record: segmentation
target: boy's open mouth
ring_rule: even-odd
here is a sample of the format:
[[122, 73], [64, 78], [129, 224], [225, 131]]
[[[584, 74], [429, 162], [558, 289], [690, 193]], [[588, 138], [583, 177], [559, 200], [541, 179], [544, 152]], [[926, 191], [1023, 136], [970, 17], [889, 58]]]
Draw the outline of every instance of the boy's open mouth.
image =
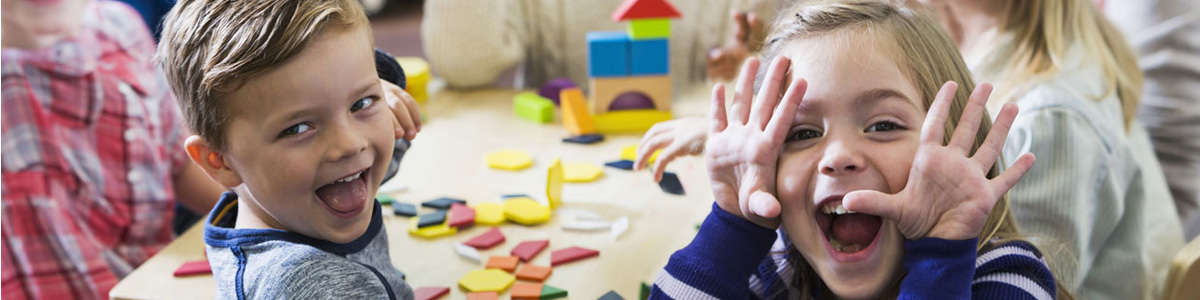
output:
[[842, 204], [841, 197], [834, 197], [821, 202], [815, 214], [815, 220], [831, 248], [836, 251], [844, 253], [854, 253], [864, 250], [874, 242], [882, 226], [882, 218], [872, 215], [857, 213], [847, 210]]
[[346, 217], [356, 215], [359, 211], [363, 210], [363, 203], [367, 200], [368, 186], [367, 180], [369, 174], [370, 168], [351, 174], [321, 187], [315, 191], [319, 199], [336, 215]]

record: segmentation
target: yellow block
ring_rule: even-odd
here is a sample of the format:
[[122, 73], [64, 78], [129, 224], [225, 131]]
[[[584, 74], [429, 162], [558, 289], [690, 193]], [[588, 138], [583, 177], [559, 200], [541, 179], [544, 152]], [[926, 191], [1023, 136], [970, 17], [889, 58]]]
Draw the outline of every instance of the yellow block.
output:
[[643, 132], [647, 130], [655, 124], [659, 122], [670, 120], [672, 116], [670, 112], [648, 109], [641, 110], [629, 110], [613, 111], [593, 116], [593, 120], [596, 126], [597, 132], [605, 134], [616, 133], [630, 133]]
[[551, 210], [561, 206], [562, 188], [565, 178], [563, 166], [560, 159], [555, 159], [551, 166], [548, 168], [547, 183], [547, 197]]
[[509, 170], [515, 171], [527, 168], [532, 165], [533, 160], [531, 156], [525, 152], [517, 150], [510, 150], [506, 149], [493, 152], [488, 154], [485, 159], [489, 167], [496, 169]]
[[404, 70], [407, 83], [406, 86], [406, 91], [411, 95], [419, 102], [424, 102], [428, 99], [427, 90], [427, 85], [432, 78], [428, 62], [419, 57], [394, 57]]
[[562, 117], [564, 126], [574, 135], [578, 135], [591, 134], [595, 133], [595, 128], [589, 112], [587, 108], [583, 93], [578, 87], [563, 89], [560, 93], [560, 103], [562, 110]]
[[468, 273], [458, 281], [460, 287], [470, 292], [485, 292], [494, 291], [499, 293], [508, 289], [515, 281], [515, 277], [511, 274], [499, 269], [487, 269], [483, 270], [474, 270]]
[[[623, 161], [624, 160], [636, 161], [637, 145], [628, 145], [623, 148], [620, 157]], [[661, 154], [662, 150], [660, 149], [654, 152], [649, 159], [647, 163], [651, 163], [655, 162], [659, 155]]]
[[438, 225], [421, 228], [418, 227], [419, 219], [418, 217], [412, 217], [408, 231], [411, 235], [426, 238], [431, 238], [456, 234], [457, 232], [457, 228], [448, 226], [447, 222]]
[[549, 208], [538, 203], [532, 199], [524, 197], [516, 197], [507, 199], [504, 204], [504, 215], [509, 220], [524, 225], [534, 225], [544, 223], [550, 219], [551, 213]]
[[499, 225], [506, 221], [504, 213], [504, 205], [499, 203], [494, 203], [486, 202], [477, 204], [471, 207], [475, 210], [475, 223], [481, 225]]
[[563, 164], [564, 174], [564, 178], [566, 182], [590, 182], [599, 178], [603, 173], [602, 167], [596, 164], [588, 162], [569, 162]]

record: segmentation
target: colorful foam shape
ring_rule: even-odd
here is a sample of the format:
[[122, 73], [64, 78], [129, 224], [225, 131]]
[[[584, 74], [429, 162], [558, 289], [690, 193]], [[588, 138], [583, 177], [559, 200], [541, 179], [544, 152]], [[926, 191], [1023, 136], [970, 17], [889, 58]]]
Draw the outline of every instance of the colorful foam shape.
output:
[[[635, 144], [624, 146], [621, 151], [620, 158], [623, 160], [635, 161], [637, 158], [637, 145]], [[662, 152], [662, 149], [658, 149], [652, 154], [648, 160], [648, 163], [652, 163], [656, 161], [658, 157]]]
[[610, 230], [611, 235], [615, 238], [618, 238], [625, 232], [629, 229], [629, 221], [628, 217], [623, 217], [612, 223]]
[[614, 291], [610, 290], [609, 292], [601, 296], [598, 300], [624, 300], [624, 298], [622, 297]]
[[548, 246], [548, 240], [536, 240], [534, 241], [526, 241], [519, 244], [511, 250], [510, 254], [517, 257], [524, 262], [528, 262], [539, 253]]
[[550, 100], [557, 105], [560, 105], [560, 95], [562, 90], [568, 88], [577, 87], [579, 86], [568, 78], [557, 78], [549, 81], [540, 87], [538, 93], [541, 96]]
[[600, 255], [598, 251], [577, 246], [569, 248], [553, 251], [551, 254], [551, 265], [556, 266]]
[[599, 134], [586, 134], [584, 135], [572, 136], [567, 138], [563, 138], [562, 141], [566, 143], [585, 144], [592, 144], [604, 141], [604, 136]]
[[447, 216], [447, 212], [443, 210], [439, 210], [432, 213], [425, 214], [420, 216], [418, 220], [418, 228], [423, 228], [437, 225], [445, 223]]
[[651, 294], [651, 287], [644, 282], [643, 281], [640, 285], [639, 299], [644, 300], [648, 299], [650, 294]]
[[427, 61], [420, 57], [394, 57], [404, 71], [406, 80], [406, 84], [405, 89], [417, 102], [421, 103], [426, 102], [428, 98], [427, 89], [427, 85], [432, 78], [429, 65]]
[[394, 202], [391, 204], [393, 211], [393, 213], [398, 216], [412, 217], [417, 215], [418, 213], [417, 207], [413, 204], [407, 203]]
[[581, 89], [577, 88], [569, 88], [562, 90], [560, 98], [562, 102], [562, 115], [563, 125], [574, 135], [582, 135], [595, 133], [595, 128], [586, 105], [586, 101]]
[[532, 157], [527, 153], [523, 151], [510, 149], [502, 149], [488, 154], [485, 156], [485, 160], [490, 168], [496, 169], [513, 171], [525, 169], [532, 165], [533, 161]]
[[506, 271], [510, 273], [514, 272], [519, 263], [519, 258], [514, 256], [493, 256], [489, 258], [485, 268], [492, 269], [498, 269]]
[[[649, 39], [664, 39], [669, 38], [671, 33], [670, 28], [670, 20], [667, 18], [648, 18], [642, 19], [631, 20], [627, 27], [627, 31], [632, 41], [635, 41]], [[636, 62], [634, 62], [634, 67], [636, 67]]]
[[560, 225], [564, 230], [581, 231], [588, 231], [611, 230], [613, 224], [610, 222], [599, 220], [574, 220], [576, 221], [564, 222]]
[[174, 271], [173, 274], [174, 277], [180, 277], [196, 275], [207, 274], [211, 274], [212, 272], [211, 266], [206, 258], [205, 260], [201, 260], [186, 262]]
[[382, 205], [388, 205], [394, 202], [395, 202], [395, 198], [384, 193], [379, 193], [376, 198], [377, 202], [378, 202]]
[[675, 173], [669, 172], [664, 172], [661, 180], [659, 183], [660, 188], [665, 192], [670, 194], [679, 195], [684, 195], [684, 190], [680, 181], [678, 177]]
[[[662, 38], [656, 39], [636, 39], [631, 41], [630, 48], [631, 64], [630, 75], [635, 76], [664, 75], [669, 73], [669, 44], [667, 39]], [[666, 23], [666, 18], [662, 20]]]
[[457, 254], [461, 257], [474, 263], [478, 264], [482, 262], [481, 255], [476, 248], [463, 244], [456, 243], [453, 246]]
[[540, 299], [544, 300], [557, 299], [562, 298], [568, 296], [568, 291], [560, 289], [549, 285], [543, 284], [543, 289], [541, 294]]
[[552, 210], [561, 206], [562, 198], [562, 187], [565, 180], [564, 169], [560, 159], [555, 158], [555, 160], [548, 169], [547, 174], [547, 190], [546, 190], [548, 202]]
[[484, 270], [473, 270], [462, 277], [458, 282], [459, 286], [469, 292], [502, 292], [506, 290], [512, 285], [515, 280], [514, 276], [502, 270], [494, 269], [486, 269]]
[[628, 160], [619, 160], [605, 163], [605, 166], [625, 170], [633, 170], [634, 161]]
[[532, 92], [523, 92], [513, 97], [513, 109], [515, 114], [520, 118], [539, 123], [548, 123], [553, 121], [553, 117], [555, 105], [552, 101]]
[[520, 193], [516, 193], [514, 194], [505, 194], [501, 195], [501, 199], [518, 198], [533, 198], [527, 194]]
[[475, 213], [475, 223], [481, 225], [499, 225], [503, 223], [507, 220], [504, 215], [504, 208], [503, 204], [497, 203], [486, 202], [484, 203], [479, 203], [473, 206]]
[[468, 300], [499, 300], [498, 293], [495, 291], [489, 291], [487, 292], [477, 292], [467, 293], [466, 298]]
[[585, 36], [588, 43], [588, 75], [591, 77], [621, 77], [628, 76], [630, 71], [630, 59], [629, 52], [630, 40], [628, 35], [624, 32], [590, 32]]
[[513, 286], [511, 294], [512, 299], [517, 300], [539, 300], [543, 286], [542, 284], [538, 283], [516, 282]]
[[623, 110], [642, 109], [655, 109], [653, 100], [650, 97], [643, 93], [635, 91], [629, 91], [631, 92], [626, 92], [619, 95], [609, 104], [608, 110], [611, 111]]
[[593, 114], [602, 114], [607, 112], [613, 101], [617, 99], [620, 95], [632, 92], [642, 93], [653, 101], [655, 109], [667, 112], [671, 111], [673, 95], [671, 78], [667, 75], [657, 75], [655, 76], [630, 76], [624, 77], [590, 78], [591, 90], [591, 106]]
[[421, 204], [423, 207], [427, 207], [442, 210], [446, 210], [450, 208], [454, 203], [461, 204], [466, 204], [466, 201], [460, 199], [445, 197], [440, 197], [433, 200], [426, 201]]
[[678, 18], [682, 16], [677, 9], [667, 0], [626, 0], [612, 13], [612, 19], [617, 22], [634, 19], [657, 18]]
[[603, 168], [591, 162], [568, 162], [563, 164], [564, 174], [564, 180], [567, 182], [572, 182], [577, 183], [594, 181], [603, 175]]
[[511, 198], [504, 201], [504, 213], [506, 218], [513, 222], [524, 225], [534, 225], [543, 223], [549, 220], [551, 215], [549, 208], [538, 203], [532, 199], [528, 198]]
[[437, 299], [446, 295], [449, 293], [450, 289], [449, 287], [421, 287], [414, 290], [415, 300], [430, 300]]
[[494, 227], [486, 232], [470, 239], [463, 244], [465, 245], [484, 250], [491, 248], [504, 242], [507, 238], [499, 231], [498, 227]]
[[415, 236], [425, 238], [432, 238], [450, 235], [457, 233], [457, 228], [451, 227], [444, 223], [439, 224], [422, 228], [418, 227], [419, 218], [412, 218], [410, 221], [410, 225], [408, 229], [409, 234]]
[[525, 264], [514, 274], [518, 279], [523, 280], [542, 282], [552, 274], [552, 268], [548, 267], [540, 266], [529, 264]]
[[634, 133], [645, 132], [655, 124], [661, 122], [671, 120], [671, 113], [657, 110], [624, 110], [622, 111], [615, 111], [597, 115], [593, 117], [598, 132], [605, 134], [618, 133]]
[[452, 227], [462, 227], [471, 225], [475, 223], [475, 210], [461, 203], [455, 203], [451, 205], [448, 214], [448, 225]]

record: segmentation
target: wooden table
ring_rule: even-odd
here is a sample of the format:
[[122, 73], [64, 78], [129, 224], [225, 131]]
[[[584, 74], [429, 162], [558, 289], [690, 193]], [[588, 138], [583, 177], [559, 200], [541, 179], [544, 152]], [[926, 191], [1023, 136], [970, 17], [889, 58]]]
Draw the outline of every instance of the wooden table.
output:
[[[556, 158], [600, 164], [619, 159], [621, 147], [638, 143], [641, 134], [608, 135], [603, 143], [591, 145], [565, 144], [560, 139], [568, 134], [562, 125], [560, 112], [554, 123], [538, 124], [517, 118], [512, 112], [512, 90], [440, 91], [423, 107], [427, 122], [405, 157], [399, 174], [384, 186], [405, 185], [406, 189], [389, 194], [402, 202], [417, 203], [443, 196], [465, 199], [469, 202], [499, 201], [502, 194], [525, 193], [544, 203], [547, 166]], [[521, 241], [549, 239], [549, 246], [532, 260], [533, 264], [549, 266], [551, 251], [581, 245], [601, 252], [597, 257], [555, 267], [545, 283], [568, 291], [570, 299], [595, 299], [612, 289], [627, 299], [637, 299], [641, 283], [651, 284], [673, 252], [688, 244], [695, 234], [695, 228], [709, 212], [712, 197], [702, 159], [691, 157], [677, 160], [667, 169], [679, 174], [688, 195], [679, 196], [663, 193], [647, 171], [637, 172], [608, 168], [599, 180], [589, 183], [567, 183], [564, 187], [564, 209], [581, 209], [598, 213], [610, 221], [628, 216], [631, 228], [621, 236], [614, 238], [608, 231], [590, 232], [566, 231], [560, 227], [560, 213], [548, 222], [534, 227], [508, 223], [498, 227], [508, 237], [504, 244], [480, 252], [485, 260], [492, 255], [505, 255]], [[489, 230], [491, 226], [473, 226], [451, 236], [429, 239], [410, 236], [407, 232], [408, 218], [393, 216], [389, 206], [384, 206], [384, 221], [390, 242], [390, 256], [395, 267], [407, 274], [407, 281], [412, 287], [437, 286], [451, 287], [451, 295], [443, 299], [464, 299], [464, 290], [457, 287], [457, 281], [468, 272], [484, 266], [459, 258], [451, 246]], [[202, 226], [195, 226], [122, 280], [110, 293], [112, 299], [214, 299], [215, 283], [211, 275], [174, 278], [171, 273], [184, 262], [203, 259]], [[525, 150], [536, 159], [532, 167], [519, 171], [502, 171], [488, 168], [483, 160], [485, 154], [503, 148]], [[708, 108], [706, 90], [696, 90], [675, 98], [674, 116], [704, 116]]]

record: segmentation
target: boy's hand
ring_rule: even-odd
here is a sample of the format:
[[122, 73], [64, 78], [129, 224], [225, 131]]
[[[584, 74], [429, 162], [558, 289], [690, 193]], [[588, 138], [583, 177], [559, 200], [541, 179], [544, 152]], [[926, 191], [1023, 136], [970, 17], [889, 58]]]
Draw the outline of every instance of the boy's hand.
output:
[[707, 59], [706, 70], [709, 79], [719, 81], [728, 81], [734, 78], [738, 67], [752, 52], [756, 51], [757, 45], [762, 44], [763, 32], [762, 22], [754, 12], [740, 12], [734, 9], [730, 11], [731, 18], [733, 18], [734, 28], [724, 45], [710, 49]]
[[716, 202], [723, 210], [770, 229], [779, 228], [780, 205], [775, 197], [776, 169], [782, 144], [807, 87], [807, 82], [798, 78], [792, 80], [781, 101], [779, 96], [790, 62], [786, 57], [778, 56], [772, 63], [756, 99], [752, 103], [753, 82], [759, 66], [758, 59], [748, 58], [739, 78], [730, 110], [727, 117], [725, 105], [725, 93], [723, 84], [714, 85], [711, 126], [704, 156], [708, 166]]
[[1024, 154], [1005, 172], [990, 180], [986, 176], [998, 157], [1017, 112], [1016, 104], [1005, 104], [984, 142], [972, 157], [970, 154], [992, 86], [985, 83], [978, 86], [971, 96], [949, 143], [943, 146], [946, 119], [957, 88], [955, 83], [947, 82], [938, 94], [930, 108], [922, 128], [921, 139], [906, 186], [897, 194], [891, 195], [876, 191], [858, 191], [847, 194], [842, 201], [847, 210], [880, 216], [897, 222], [897, 227], [908, 240], [930, 237], [952, 240], [962, 240], [976, 237], [995, 204], [1032, 166], [1035, 160], [1032, 154]]
[[708, 127], [707, 120], [699, 117], [689, 117], [657, 123], [646, 133], [637, 148], [636, 161], [634, 165], [636, 170], [640, 170], [649, 160], [655, 151], [662, 149], [656, 160], [655, 164], [652, 170], [655, 182], [660, 181], [666, 165], [677, 157], [687, 155], [698, 155], [702, 153], [707, 139]]
[[382, 79], [380, 81], [384, 91], [384, 96], [388, 105], [391, 109], [395, 118], [394, 122], [395, 134], [395, 138], [399, 139], [402, 138], [412, 141], [421, 129], [421, 117], [419, 109], [415, 99], [409, 94], [398, 86]]

